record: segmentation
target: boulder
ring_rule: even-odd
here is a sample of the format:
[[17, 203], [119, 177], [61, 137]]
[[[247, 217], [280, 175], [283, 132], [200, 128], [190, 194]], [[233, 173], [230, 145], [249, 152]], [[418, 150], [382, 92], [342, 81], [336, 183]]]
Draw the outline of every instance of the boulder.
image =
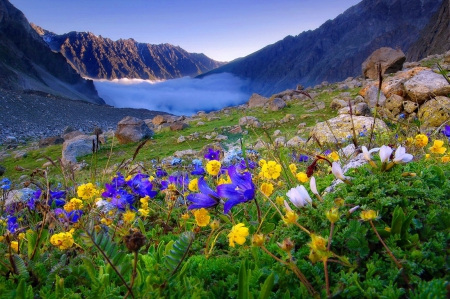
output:
[[363, 77], [373, 79], [378, 79], [378, 74], [377, 65], [381, 63], [381, 73], [384, 74], [394, 73], [401, 70], [406, 59], [405, 54], [399, 49], [396, 50], [388, 47], [383, 47], [373, 52], [363, 63], [362, 66]]
[[183, 136], [179, 136], [181, 137], [178, 137], [177, 142], [178, 143], [182, 143], [187, 139]]
[[286, 146], [286, 138], [284, 137], [277, 137], [274, 141], [274, 145], [279, 147], [283, 147]]
[[155, 125], [160, 125], [164, 123], [168, 123], [171, 119], [169, 115], [157, 115], [152, 119], [152, 123]]
[[275, 137], [280, 135], [281, 133], [281, 131], [279, 130], [275, 130], [272, 136], [274, 136]]
[[395, 95], [392, 95], [385, 101], [384, 106], [387, 110], [392, 111], [396, 110], [397, 109], [401, 109], [403, 105], [404, 99], [403, 97], [393, 94]]
[[277, 111], [282, 109], [287, 106], [284, 100], [280, 98], [274, 98], [273, 100], [269, 102], [269, 109], [272, 111]]
[[[370, 116], [371, 114], [371, 110], [368, 105], [367, 103], [359, 103], [353, 106], [352, 107], [352, 115], [357, 116]], [[341, 108], [338, 112], [338, 114], [350, 114], [350, 107], [343, 107], [345, 108]]]
[[436, 98], [429, 101], [420, 106], [418, 113], [419, 120], [423, 125], [425, 127], [439, 127], [450, 118], [450, 99], [446, 97], [442, 96], [437, 96]]
[[394, 76], [386, 79], [382, 82], [382, 86], [381, 89], [382, 91], [386, 96], [388, 98], [392, 95], [397, 95], [403, 97], [406, 95], [406, 92], [403, 85], [404, 83], [409, 78], [406, 78], [398, 76]]
[[73, 127], [69, 126], [66, 126], [63, 131], [62, 134], [62, 136], [71, 132], [76, 131]]
[[377, 102], [378, 101], [378, 106], [383, 106], [386, 100], [386, 98], [383, 92], [381, 90], [380, 95], [378, 100], [378, 97], [378, 87], [374, 85], [372, 85], [366, 90], [365, 94], [364, 99], [365, 97], [365, 102], [370, 106], [368, 107], [373, 108], [376, 106]]
[[21, 150], [14, 152], [14, 159], [22, 159], [27, 157], [28, 155], [27, 151], [25, 150]]
[[403, 104], [403, 110], [408, 113], [410, 114], [416, 111], [419, 107], [420, 106], [416, 103], [411, 101], [403, 101], [402, 106]]
[[261, 127], [261, 125], [259, 121], [256, 117], [250, 116], [245, 116], [239, 119], [239, 125], [244, 126], [256, 127], [257, 128]]
[[179, 121], [177, 122], [175, 122], [170, 125], [170, 130], [173, 131], [180, 131], [184, 129], [189, 127], [189, 125], [183, 122]]
[[[333, 143], [345, 141], [349, 137], [351, 137], [353, 133], [352, 126], [352, 117], [355, 128], [356, 134], [363, 132], [370, 129], [374, 121], [374, 117], [356, 116], [351, 117], [344, 114], [328, 120], [328, 123], [333, 131], [331, 132], [326, 122], [321, 122], [315, 125], [313, 129], [310, 133], [310, 137], [314, 137], [321, 143], [327, 142], [329, 143]], [[375, 131], [381, 131], [388, 130], [387, 125], [381, 120], [377, 118], [375, 125]], [[337, 139], [336, 141], [335, 136]]]
[[330, 108], [333, 110], [338, 110], [340, 109], [348, 106], [348, 104], [347, 102], [343, 100], [338, 98], [334, 98], [330, 104]]
[[432, 96], [445, 96], [450, 94], [450, 84], [445, 80], [443, 76], [434, 72], [430, 70], [423, 70], [404, 83], [405, 89], [410, 99], [415, 102], [422, 104]]
[[77, 158], [83, 156], [87, 155], [92, 154], [93, 146], [96, 141], [96, 136], [81, 135], [71, 139], [67, 140], [63, 143], [62, 156], [62, 160], [63, 164], [77, 163]]
[[13, 136], [7, 136], [4, 140], [4, 144], [17, 144], [18, 142], [17, 138]]
[[125, 144], [134, 142], [138, 142], [146, 138], [152, 137], [154, 133], [149, 128], [144, 121], [135, 117], [127, 116], [118, 123], [117, 128], [115, 135], [118, 140], [119, 144]]
[[289, 140], [286, 144], [287, 147], [298, 147], [306, 143], [306, 140], [298, 136], [295, 136]]
[[63, 135], [64, 142], [65, 141], [66, 141], [74, 138], [78, 136], [85, 135], [85, 134], [78, 130], [74, 131], [72, 131]]
[[265, 106], [269, 101], [269, 99], [258, 94], [254, 93], [250, 98], [248, 102], [248, 108], [261, 107]]
[[55, 137], [42, 138], [44, 139], [39, 140], [38, 147], [41, 148], [46, 147], [51, 145], [62, 144], [64, 143], [64, 139], [58, 136], [53, 136]]

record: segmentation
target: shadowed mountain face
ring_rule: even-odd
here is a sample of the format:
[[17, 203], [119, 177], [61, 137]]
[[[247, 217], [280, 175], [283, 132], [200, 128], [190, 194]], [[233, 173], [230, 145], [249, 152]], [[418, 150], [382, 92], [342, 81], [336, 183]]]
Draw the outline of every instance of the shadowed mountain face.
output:
[[450, 0], [444, 0], [438, 12], [437, 11], [428, 24], [421, 33], [419, 38], [411, 47], [408, 51], [407, 56], [407, 61], [416, 61], [433, 54], [441, 54], [449, 50], [450, 50]]
[[[361, 75], [361, 64], [372, 52], [381, 47], [400, 48], [404, 53], [417, 40], [421, 31], [429, 21], [431, 17], [438, 9], [443, 0], [365, 0], [350, 8], [333, 20], [329, 20], [316, 30], [304, 32], [296, 36], [289, 36], [254, 53], [200, 76], [201, 77], [214, 73], [229, 72], [242, 78], [251, 80], [250, 91], [268, 95], [275, 93], [288, 88], [295, 88], [296, 84], [310, 86], [318, 84], [323, 81], [334, 82], [343, 80], [348, 77]], [[298, 17], [301, 21], [301, 11]]]
[[57, 53], [53, 53], [29, 24], [22, 12], [17, 9], [7, 0], [0, 0], [0, 87], [5, 89], [16, 90], [35, 90], [47, 93], [50, 93], [68, 98], [96, 103], [104, 105], [104, 101], [99, 97], [92, 81], [83, 79], [66, 61], [62, 55]]
[[203, 54], [190, 53], [177, 46], [166, 44], [155, 45], [143, 43], [139, 43], [132, 39], [122, 39], [115, 41], [95, 35], [89, 32], [72, 32], [58, 36], [33, 24], [34, 29], [53, 50], [64, 55], [69, 63], [82, 75], [89, 78], [102, 79], [136, 78], [153, 80], [178, 78], [186, 76], [196, 76], [225, 64], [211, 59]]

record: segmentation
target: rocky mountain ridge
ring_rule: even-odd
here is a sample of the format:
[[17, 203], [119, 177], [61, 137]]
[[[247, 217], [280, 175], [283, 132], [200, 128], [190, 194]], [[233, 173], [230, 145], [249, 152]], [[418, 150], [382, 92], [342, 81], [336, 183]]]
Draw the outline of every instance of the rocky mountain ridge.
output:
[[120, 39], [116, 41], [96, 35], [90, 32], [74, 32], [58, 35], [33, 24], [35, 30], [50, 47], [54, 51], [62, 54], [73, 68], [79, 72], [82, 76], [95, 79], [107, 79], [134, 78], [154, 80], [170, 79], [188, 76], [196, 76], [225, 64], [209, 58], [205, 54], [190, 53], [178, 46], [167, 44], [156, 45], [138, 42], [133, 39]]
[[77, 100], [81, 100], [104, 105], [104, 101], [99, 97], [92, 81], [83, 79], [66, 61], [62, 55], [57, 53], [53, 53], [32, 28], [21, 11], [17, 9], [7, 0], [0, 0], [0, 87], [5, 89], [14, 90], [35, 90]]
[[249, 87], [250, 91], [260, 93], [267, 96], [281, 90], [292, 88], [298, 84], [306, 86], [313, 86], [323, 81], [334, 82], [341, 81], [348, 77], [354, 77], [361, 74], [361, 63], [375, 50], [381, 47], [399, 48], [406, 53], [411, 45], [417, 40], [421, 31], [441, 5], [442, 0], [364, 0], [344, 12], [333, 20], [329, 20], [315, 30], [304, 32], [296, 36], [289, 36], [254, 53], [200, 76], [201, 77], [216, 73], [229, 72], [245, 79], [249, 79], [251, 83]]

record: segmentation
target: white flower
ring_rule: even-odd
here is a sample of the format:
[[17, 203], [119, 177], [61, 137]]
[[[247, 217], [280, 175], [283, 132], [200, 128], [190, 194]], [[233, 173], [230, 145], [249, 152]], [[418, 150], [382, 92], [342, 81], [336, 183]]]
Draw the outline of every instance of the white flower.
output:
[[346, 179], [341, 168], [340, 164], [336, 162], [332, 162], [332, 172], [335, 177], [342, 180], [346, 180]]
[[393, 162], [397, 164], [403, 163], [407, 163], [411, 161], [413, 159], [413, 155], [406, 153], [406, 149], [404, 147], [400, 146], [399, 146], [395, 152], [395, 156], [394, 157]]
[[362, 150], [365, 160], [370, 162], [371, 160], [371, 155], [372, 153], [380, 150], [380, 148], [374, 148], [370, 150], [369, 150], [364, 146], [362, 146]]
[[312, 176], [310, 179], [310, 188], [313, 193], [314, 194], [318, 195], [318, 193], [316, 185], [316, 181], [314, 177]]
[[380, 159], [382, 163], [386, 163], [388, 162], [393, 150], [388, 146], [383, 145], [380, 149], [379, 156], [380, 154]]
[[299, 208], [304, 206], [312, 202], [312, 200], [304, 186], [297, 186], [297, 187], [290, 189], [286, 194], [291, 202], [297, 207]]

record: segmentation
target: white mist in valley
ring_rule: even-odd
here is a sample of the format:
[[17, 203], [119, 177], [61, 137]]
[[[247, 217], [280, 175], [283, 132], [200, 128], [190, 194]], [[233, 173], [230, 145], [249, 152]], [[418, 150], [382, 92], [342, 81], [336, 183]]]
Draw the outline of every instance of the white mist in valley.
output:
[[178, 115], [191, 115], [201, 110], [207, 111], [218, 110], [226, 107], [239, 105], [246, 102], [249, 98], [249, 94], [243, 91], [246, 82], [231, 74], [227, 73], [211, 75], [201, 79], [190, 78], [188, 77], [163, 81], [154, 81], [138, 79], [117, 79], [109, 81], [105, 80], [100, 80], [94, 81], [99, 95], [104, 99], [107, 104], [119, 108], [143, 108], [151, 110], [162, 111]]

